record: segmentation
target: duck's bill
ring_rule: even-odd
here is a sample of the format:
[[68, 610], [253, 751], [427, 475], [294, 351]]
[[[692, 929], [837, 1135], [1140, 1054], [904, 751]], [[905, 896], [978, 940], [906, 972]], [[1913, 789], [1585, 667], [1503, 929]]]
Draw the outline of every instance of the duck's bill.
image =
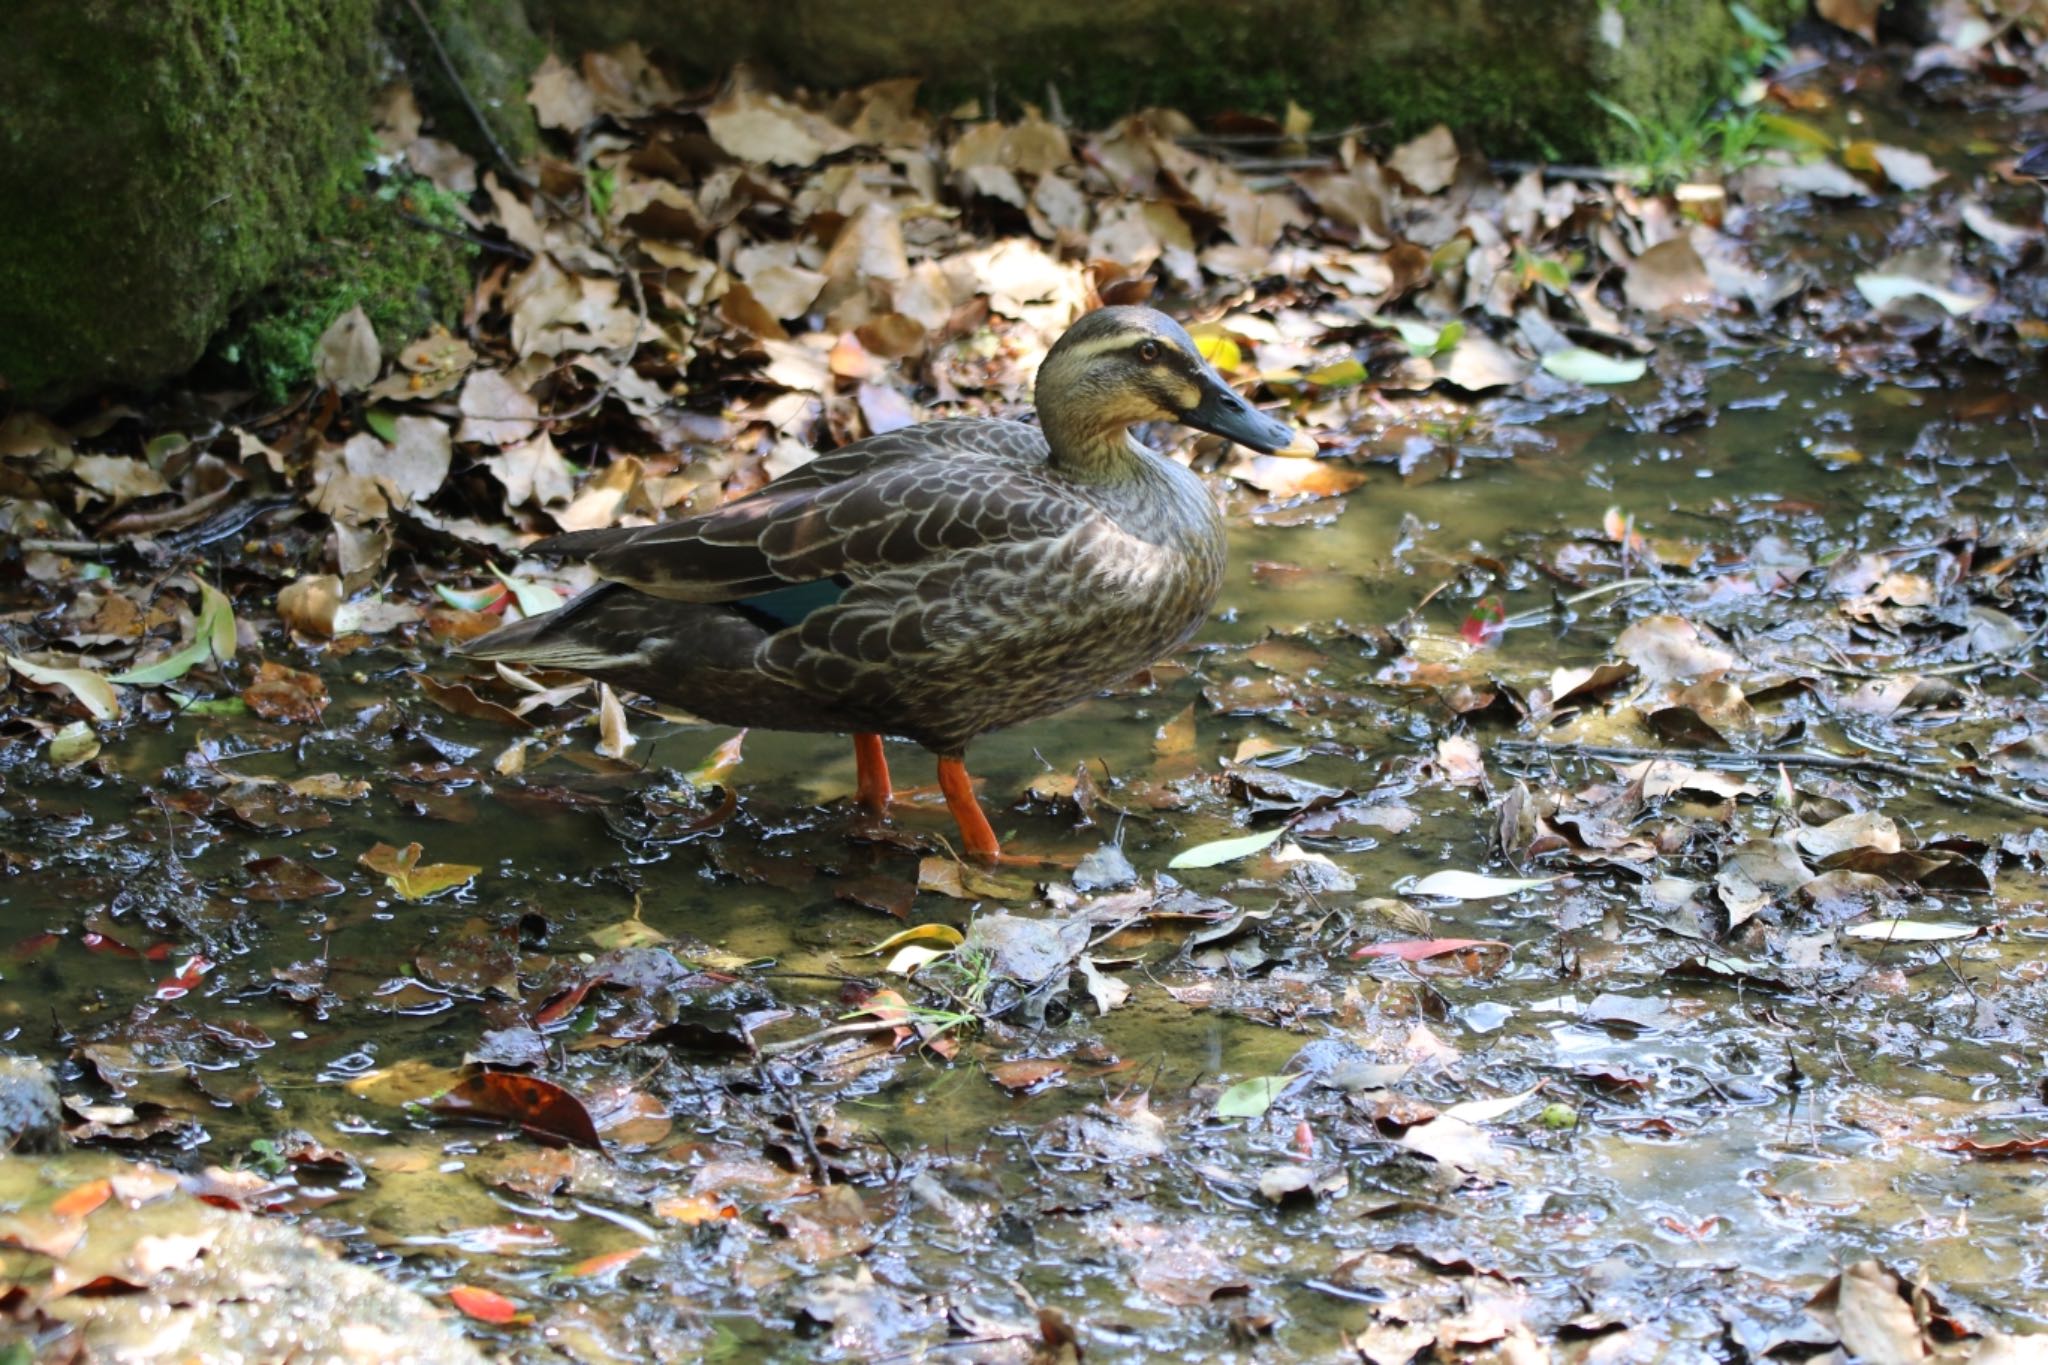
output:
[[1181, 419], [1186, 425], [1219, 436], [1263, 454], [1278, 453], [1294, 444], [1297, 435], [1291, 427], [1257, 410], [1219, 378], [1203, 385], [1204, 396], [1198, 405], [1184, 414]]

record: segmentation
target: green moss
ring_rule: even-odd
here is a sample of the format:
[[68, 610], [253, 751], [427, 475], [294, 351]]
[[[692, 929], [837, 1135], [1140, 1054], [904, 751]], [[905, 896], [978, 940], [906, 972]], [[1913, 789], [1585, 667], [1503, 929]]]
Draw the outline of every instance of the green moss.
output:
[[[1727, 60], [1743, 40], [1725, 0], [1220, 0], [1044, 0], [1000, 6], [945, 0], [906, 6], [899, 0], [791, 0], [772, 8], [751, 0], [603, 0], [528, 0], [537, 24], [560, 38], [566, 51], [636, 37], [694, 79], [716, 78], [736, 60], [758, 62], [796, 82], [837, 89], [889, 76], [920, 74], [931, 108], [994, 95], [997, 114], [1012, 115], [1021, 103], [1047, 104], [1051, 87], [1077, 123], [1099, 127], [1136, 108], [1161, 104], [1199, 116], [1225, 110], [1279, 114], [1291, 100], [1310, 110], [1323, 128], [1363, 124], [1394, 140], [1443, 121], [1493, 154], [1592, 158], [1614, 153], [1623, 135], [1586, 97], [1592, 92], [1639, 104], [1654, 117], [1677, 117], [1726, 85]], [[1766, 20], [1781, 21], [1801, 0], [1751, 0]]]
[[[493, 160], [492, 139], [516, 160], [522, 160], [539, 149], [537, 124], [525, 98], [532, 74], [545, 56], [546, 47], [534, 34], [519, 0], [421, 0], [420, 8], [448, 58], [446, 65], [406, 0], [388, 0], [383, 25], [410, 75], [422, 110], [438, 135], [456, 143], [487, 165]], [[466, 91], [490, 125], [491, 138], [484, 138], [461, 92]], [[460, 78], [462, 91], [447, 77], [449, 64]]]
[[0, 46], [0, 258], [0, 377], [28, 400], [60, 400], [110, 384], [145, 384], [189, 368], [236, 303], [299, 254], [306, 225], [333, 207], [352, 158], [371, 72], [376, 0], [31, 0], [10, 10], [8, 43]]
[[238, 367], [273, 402], [311, 379], [317, 342], [329, 326], [347, 310], [361, 305], [387, 352], [429, 330], [430, 326], [456, 318], [468, 293], [475, 246], [452, 234], [463, 227], [452, 198], [423, 179], [403, 174], [376, 188], [341, 199], [319, 221], [304, 255], [246, 310], [246, 322], [230, 328], [216, 349], [222, 359]]

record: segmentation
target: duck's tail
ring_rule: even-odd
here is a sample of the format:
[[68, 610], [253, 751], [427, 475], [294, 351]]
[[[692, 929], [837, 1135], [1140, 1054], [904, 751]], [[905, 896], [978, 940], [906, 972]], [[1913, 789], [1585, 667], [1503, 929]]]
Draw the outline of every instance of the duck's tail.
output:
[[548, 668], [584, 672], [599, 676], [645, 668], [659, 650], [659, 637], [631, 599], [642, 597], [621, 585], [606, 583], [586, 591], [554, 611], [513, 622], [458, 646], [454, 652], [464, 657], [489, 661], [520, 662]]

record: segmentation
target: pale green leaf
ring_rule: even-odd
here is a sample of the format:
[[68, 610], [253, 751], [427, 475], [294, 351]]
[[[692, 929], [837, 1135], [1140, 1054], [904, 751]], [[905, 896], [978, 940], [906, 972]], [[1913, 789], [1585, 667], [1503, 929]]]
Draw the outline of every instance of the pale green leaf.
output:
[[193, 668], [213, 658], [223, 662], [234, 659], [236, 645], [236, 625], [231, 605], [225, 596], [203, 580], [199, 580], [201, 607], [192, 640], [179, 650], [151, 664], [115, 675], [110, 681], [126, 685], [155, 686], [175, 681]]
[[1284, 826], [1270, 831], [1252, 834], [1201, 844], [1178, 853], [1168, 864], [1169, 869], [1185, 869], [1206, 868], [1250, 856], [1264, 850], [1278, 840], [1284, 832]]
[[94, 757], [100, 750], [100, 741], [90, 722], [81, 720], [67, 724], [51, 737], [48, 748], [48, 760], [59, 768], [73, 767]]
[[1214, 1111], [1215, 1116], [1222, 1118], [1256, 1118], [1264, 1114], [1279, 1097], [1302, 1077], [1274, 1075], [1252, 1078], [1233, 1085], [1218, 1097]]
[[561, 607], [562, 598], [553, 588], [527, 579], [506, 574], [493, 566], [492, 571], [513, 595], [523, 615], [529, 617], [544, 615]]
[[1647, 362], [1641, 358], [1620, 358], [1582, 347], [1566, 347], [1544, 356], [1540, 362], [1544, 370], [1560, 378], [1573, 382], [1592, 385], [1609, 385], [1630, 383], [1643, 377], [1647, 369]]

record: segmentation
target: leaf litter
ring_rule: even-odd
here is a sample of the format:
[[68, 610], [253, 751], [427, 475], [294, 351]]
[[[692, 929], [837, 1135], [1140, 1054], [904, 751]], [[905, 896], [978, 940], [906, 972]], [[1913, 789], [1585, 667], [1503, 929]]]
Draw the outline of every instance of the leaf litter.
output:
[[[682, 95], [634, 48], [547, 63], [531, 94], [551, 141], [527, 188], [414, 126], [399, 149], [510, 250], [481, 276], [462, 336], [379, 337], [352, 315], [322, 337], [312, 404], [6, 418], [11, 597], [6, 659], [12, 948], [63, 1028], [65, 1146], [208, 1163], [195, 1203], [291, 1216], [447, 1301], [496, 1342], [579, 1339], [595, 1354], [703, 1354], [733, 1320], [803, 1324], [840, 1357], [1003, 1342], [1216, 1355], [1230, 1339], [1383, 1361], [1591, 1340], [1619, 1355], [1729, 1339], [1745, 1350], [1990, 1360], [2042, 1323], [2025, 1207], [1967, 1174], [2038, 1155], [2043, 989], [2042, 711], [2028, 668], [2048, 615], [2038, 443], [2040, 193], [2002, 170], [2040, 76], [2030, 30], [1958, 7], [1920, 50], [1875, 50], [1800, 32], [1756, 107], [1772, 145], [1721, 182], [1671, 188], [1491, 163], [1443, 127], [1395, 147], [1319, 135], [1308, 158], [1271, 157], [1314, 124], [1205, 130], [1165, 110], [1086, 130], [1043, 110], [931, 114], [901, 81], [813, 101], [741, 72], [715, 92]], [[1090, 868], [988, 873], [950, 857], [915, 795], [888, 828], [849, 824], [845, 760], [717, 735], [576, 679], [454, 669], [444, 647], [581, 590], [588, 576], [521, 557], [534, 537], [704, 511], [846, 440], [941, 414], [1019, 411], [1037, 358], [1082, 306], [1167, 301], [1231, 378], [1309, 433], [1321, 458], [1297, 464], [1192, 445], [1253, 569], [1195, 651], [1031, 734], [1048, 772], [1009, 749], [987, 796], [1005, 822]], [[96, 1274], [175, 1293], [180, 1227], [124, 1269], [104, 1270], [85, 1198], [17, 1212], [8, 1268], [38, 1277], [5, 1311], [88, 1333]], [[550, 1244], [498, 1236], [512, 1198], [549, 1219]], [[1943, 132], [1916, 146], [1886, 111], [1909, 106]], [[1874, 37], [1866, 6], [1822, 4], [1823, 17]]]

